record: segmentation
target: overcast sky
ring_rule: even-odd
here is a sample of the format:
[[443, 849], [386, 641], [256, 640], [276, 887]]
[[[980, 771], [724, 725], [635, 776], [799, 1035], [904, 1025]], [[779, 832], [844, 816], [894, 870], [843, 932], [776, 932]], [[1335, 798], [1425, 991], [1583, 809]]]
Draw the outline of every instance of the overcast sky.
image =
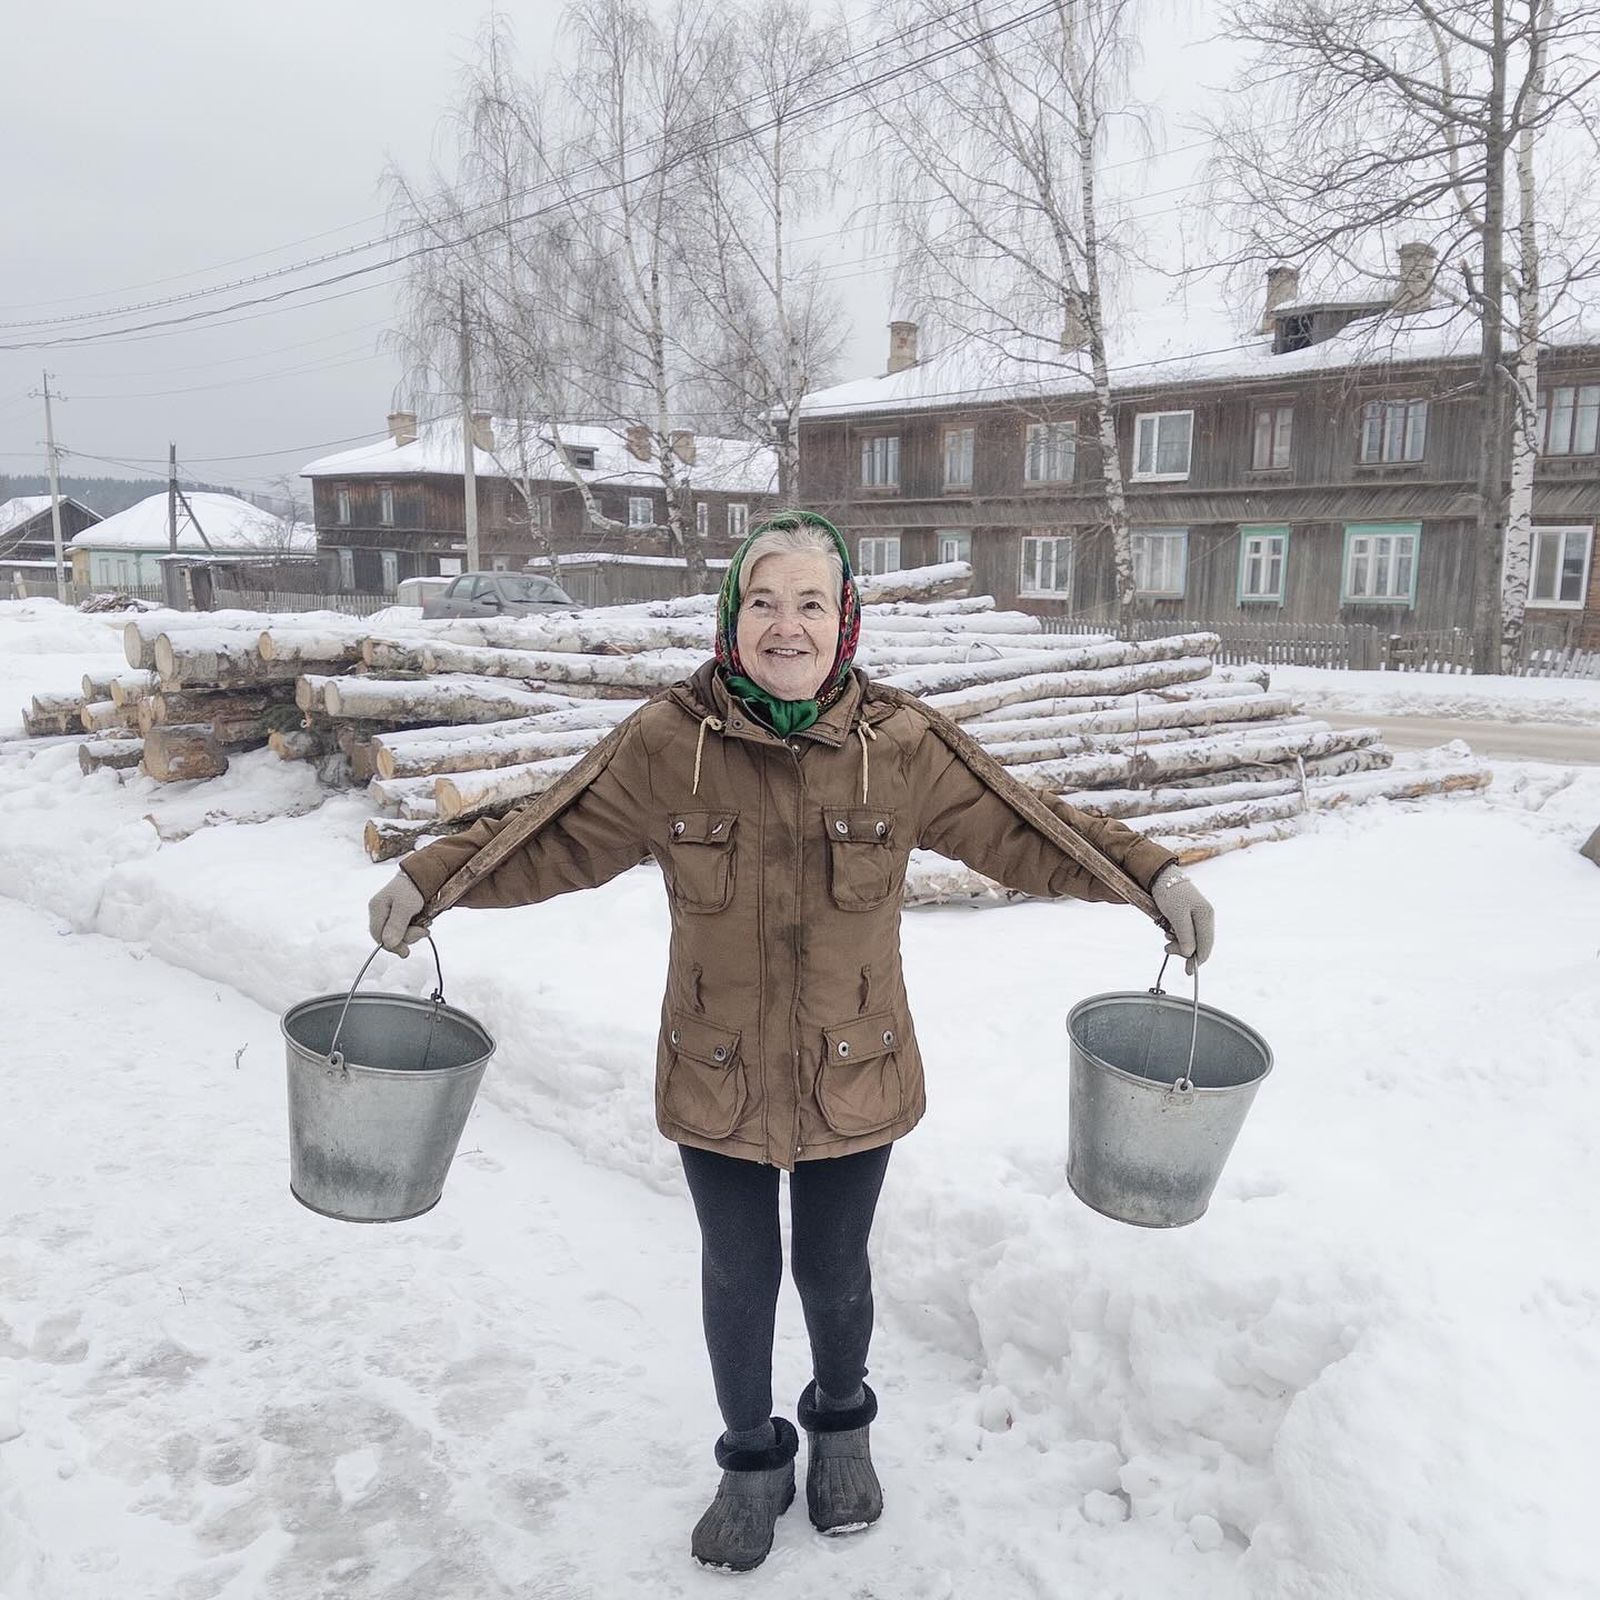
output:
[[[4, 23], [10, 68], [0, 106], [0, 147], [8, 152], [0, 323], [73, 315], [215, 284], [369, 238], [385, 229], [379, 180], [388, 162], [421, 174], [434, 156], [437, 129], [485, 6], [474, 0], [273, 0], [264, 6], [201, 0], [49, 0], [12, 4]], [[56, 409], [56, 436], [70, 451], [63, 469], [93, 474], [163, 473], [169, 439], [190, 475], [261, 489], [342, 441], [381, 433], [399, 370], [380, 342], [393, 310], [392, 276], [385, 272], [160, 336], [0, 353], [0, 472], [43, 471], [43, 417], [35, 391], [46, 366], [64, 398]], [[853, 330], [843, 377], [883, 369], [890, 289], [882, 272], [852, 260], [868, 245], [857, 236], [834, 260]], [[1192, 100], [1197, 82], [1220, 76], [1216, 53], [1165, 31], [1146, 67], [1146, 93]], [[553, 0], [501, 0], [530, 63], [548, 50], [557, 7]], [[0, 329], [0, 344], [32, 339], [49, 330]], [[1171, 143], [1185, 137], [1175, 114], [1164, 132]]]

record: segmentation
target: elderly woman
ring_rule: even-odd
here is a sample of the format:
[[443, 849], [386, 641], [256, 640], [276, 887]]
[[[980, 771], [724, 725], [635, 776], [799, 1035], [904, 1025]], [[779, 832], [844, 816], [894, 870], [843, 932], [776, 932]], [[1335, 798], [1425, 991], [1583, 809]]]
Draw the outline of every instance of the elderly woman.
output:
[[[960, 859], [1004, 884], [1039, 896], [1118, 897], [1030, 819], [1028, 797], [951, 726], [911, 696], [871, 682], [853, 666], [861, 615], [844, 540], [821, 516], [781, 513], [757, 528], [731, 561], [719, 603], [716, 659], [638, 710], [540, 803], [545, 823], [475, 882], [459, 904], [505, 908], [600, 884], [651, 855], [662, 867], [671, 911], [671, 947], [655, 1074], [658, 1128], [678, 1145], [701, 1232], [704, 1331], [724, 1430], [714, 1446], [722, 1482], [691, 1538], [692, 1555], [705, 1564], [747, 1571], [769, 1553], [776, 1520], [794, 1499], [797, 1430], [772, 1410], [772, 1344], [782, 1266], [778, 1206], [780, 1172], [790, 1173], [793, 1276], [803, 1304], [815, 1375], [798, 1400], [797, 1418], [808, 1436], [807, 1502], [812, 1523], [825, 1534], [868, 1526], [883, 1508], [867, 1440], [878, 1402], [864, 1381], [873, 1314], [867, 1243], [891, 1148], [924, 1114], [924, 1079], [900, 968], [899, 909], [909, 851], [921, 847]], [[1175, 951], [1198, 963], [1210, 952], [1212, 910], [1164, 851], [1118, 823], [1056, 806], [1061, 821], [1148, 891], [1173, 932]], [[370, 907], [374, 938], [398, 953], [422, 935], [424, 907], [507, 823], [487, 819], [411, 855]]]

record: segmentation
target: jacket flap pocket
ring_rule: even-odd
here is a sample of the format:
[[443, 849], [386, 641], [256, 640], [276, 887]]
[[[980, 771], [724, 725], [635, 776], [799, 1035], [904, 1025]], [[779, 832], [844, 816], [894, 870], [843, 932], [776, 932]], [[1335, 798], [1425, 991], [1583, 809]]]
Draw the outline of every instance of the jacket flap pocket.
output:
[[690, 1016], [674, 1014], [668, 1040], [677, 1053], [713, 1066], [729, 1067], [737, 1057], [740, 1037], [739, 1031], [720, 1028]]
[[824, 1030], [826, 1065], [854, 1064], [878, 1058], [894, 1051], [902, 1043], [902, 1029], [893, 1013], [885, 1013], [859, 1018]]
[[690, 843], [726, 846], [731, 840], [738, 817], [737, 811], [694, 811], [674, 814], [670, 817], [670, 835], [673, 843]]
[[894, 837], [894, 811], [858, 806], [833, 806], [823, 808], [826, 833], [832, 843], [890, 844]]

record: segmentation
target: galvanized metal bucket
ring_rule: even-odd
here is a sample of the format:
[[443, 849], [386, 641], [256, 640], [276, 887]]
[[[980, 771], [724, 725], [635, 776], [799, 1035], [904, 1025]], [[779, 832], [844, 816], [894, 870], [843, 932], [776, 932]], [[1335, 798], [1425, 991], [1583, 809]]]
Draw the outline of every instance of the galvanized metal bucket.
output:
[[1080, 1002], [1067, 1017], [1070, 1057], [1068, 1181], [1074, 1193], [1097, 1212], [1140, 1227], [1165, 1228], [1191, 1224], [1203, 1215], [1260, 1084], [1272, 1069], [1272, 1052], [1260, 1034], [1236, 1018], [1200, 1003], [1197, 973], [1192, 1003], [1164, 994], [1159, 976], [1152, 990], [1101, 994]]
[[401, 1221], [429, 1211], [437, 1202], [482, 1077], [495, 1046], [492, 1037], [472, 1016], [445, 1004], [437, 949], [430, 937], [439, 983], [429, 1001], [402, 994], [356, 994], [359, 983], [380, 951], [374, 949], [347, 994], [324, 995], [300, 1003], [284, 1014], [281, 1025], [286, 1040], [292, 1195], [311, 1210], [347, 1222]]

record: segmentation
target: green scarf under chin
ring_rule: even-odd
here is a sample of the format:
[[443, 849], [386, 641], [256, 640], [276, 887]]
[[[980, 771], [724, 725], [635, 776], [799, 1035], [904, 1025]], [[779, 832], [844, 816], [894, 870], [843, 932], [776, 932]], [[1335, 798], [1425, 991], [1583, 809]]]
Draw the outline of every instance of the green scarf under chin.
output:
[[781, 737], [809, 728], [817, 721], [820, 713], [818, 701], [814, 699], [793, 701], [779, 699], [747, 677], [730, 674], [726, 681], [728, 688], [748, 705], [753, 714], [768, 725]]

